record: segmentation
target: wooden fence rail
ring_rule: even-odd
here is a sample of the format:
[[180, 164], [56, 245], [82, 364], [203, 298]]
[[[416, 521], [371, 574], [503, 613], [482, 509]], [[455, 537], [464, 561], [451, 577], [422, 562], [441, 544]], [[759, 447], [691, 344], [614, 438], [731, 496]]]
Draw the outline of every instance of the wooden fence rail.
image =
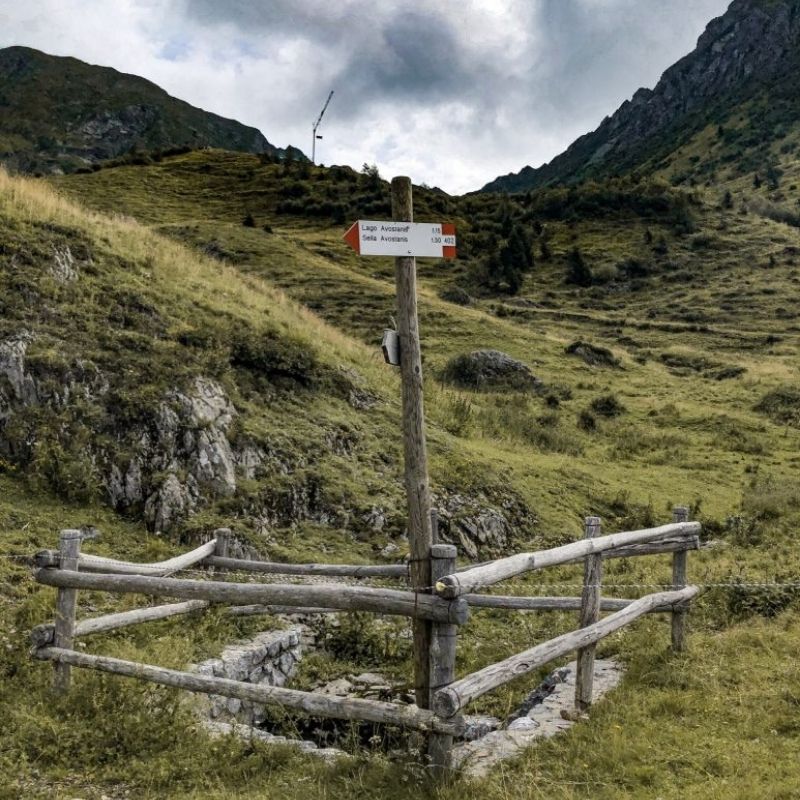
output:
[[[75, 639], [123, 628], [151, 621], [156, 621], [189, 614], [210, 608], [214, 604], [201, 600], [192, 600], [184, 602], [147, 607], [80, 620], [76, 622], [73, 633]], [[341, 609], [309, 606], [252, 604], [241, 606], [217, 606], [225, 615], [235, 617], [266, 615], [320, 614], [341, 613]], [[30, 634], [30, 642], [37, 647], [53, 646], [55, 628], [54, 624], [43, 624], [34, 627]]]
[[657, 607], [668, 605], [673, 606], [690, 600], [698, 594], [699, 590], [697, 586], [689, 586], [680, 591], [656, 593], [637, 600], [624, 609], [590, 626], [562, 635], [505, 660], [487, 667], [451, 684], [435, 693], [433, 709], [445, 718], [451, 717], [476, 698], [575, 650], [598, 641], [632, 622]]
[[[95, 572], [117, 574], [126, 574], [156, 576], [166, 576], [176, 572], [190, 568], [205, 561], [215, 551], [217, 539], [213, 539], [191, 551], [161, 562], [147, 563], [141, 563], [122, 561], [100, 556], [79, 553], [77, 567], [83, 572]], [[60, 551], [42, 550], [34, 555], [34, 563], [39, 567], [55, 567], [62, 566]]]
[[[53, 662], [55, 690], [68, 691], [72, 666], [127, 676], [182, 689], [279, 706], [304, 714], [405, 726], [425, 733], [430, 764], [440, 776], [449, 764], [454, 739], [472, 736], [460, 713], [470, 701], [577, 649], [576, 709], [585, 710], [591, 703], [595, 643], [648, 613], [671, 612], [673, 650], [686, 648], [686, 606], [698, 593], [697, 586], [687, 586], [687, 552], [699, 547], [700, 524], [688, 521], [688, 508], [676, 507], [671, 525], [601, 536], [599, 518], [586, 518], [585, 539], [558, 547], [458, 569], [453, 545], [435, 544], [430, 548], [430, 572], [435, 588], [422, 587], [415, 591], [338, 583], [248, 583], [219, 580], [219, 571], [315, 577], [411, 579], [408, 564], [382, 565], [285, 564], [231, 558], [232, 535], [228, 529], [218, 529], [212, 540], [189, 552], [161, 562], [139, 564], [80, 553], [80, 531], [61, 531], [59, 551], [42, 551], [35, 556], [35, 580], [58, 589], [55, 623], [36, 626], [31, 635], [36, 658]], [[217, 605], [231, 616], [358, 611], [404, 616], [426, 624], [426, 645], [420, 652], [415, 638], [415, 672], [422, 670], [419, 654], [425, 652], [425, 684], [417, 687], [417, 705], [400, 705], [363, 699], [334, 697], [272, 686], [251, 684], [76, 651], [72, 646], [76, 638], [203, 611]], [[580, 611], [579, 628], [460, 679], [454, 679], [458, 626], [467, 623], [470, 608], [527, 611]], [[602, 597], [601, 587], [604, 560], [670, 553], [673, 557], [672, 590], [633, 599]], [[582, 597], [517, 596], [482, 594], [474, 591], [533, 570], [584, 562]], [[77, 590], [92, 590], [175, 598], [181, 601], [76, 620]], [[166, 576], [191, 567], [209, 568], [209, 580], [191, 580]]]
[[567, 564], [590, 555], [634, 545], [643, 544], [667, 537], [682, 536], [697, 536], [701, 528], [699, 523], [687, 522], [666, 525], [650, 529], [618, 533], [576, 542], [547, 550], [520, 554], [497, 560], [491, 563], [442, 577], [435, 585], [436, 592], [440, 597], [454, 598], [520, 575], [530, 571]]
[[409, 727], [418, 730], [458, 736], [464, 733], [465, 725], [445, 722], [432, 712], [412, 706], [355, 698], [340, 697], [258, 684], [254, 684], [170, 669], [105, 656], [93, 655], [56, 647], [47, 647], [35, 651], [34, 656], [39, 659], [53, 661], [58, 664], [82, 667], [117, 674], [190, 691], [218, 695], [296, 710], [310, 715], [352, 720], [362, 720]]
[[276, 562], [268, 562], [252, 561], [245, 559], [227, 558], [216, 556], [210, 556], [203, 561], [202, 565], [227, 570], [232, 570], [281, 575], [344, 577], [360, 578], [373, 577], [386, 577], [407, 578], [409, 574], [409, 568], [408, 564], [386, 565], [347, 565], [325, 564], [287, 564]]
[[46, 568], [35, 571], [35, 579], [43, 584], [63, 588], [98, 590], [119, 593], [135, 593], [240, 605], [249, 603], [328, 607], [346, 611], [367, 611], [380, 614], [397, 615], [432, 621], [462, 625], [468, 620], [468, 606], [465, 600], [444, 600], [431, 595], [381, 588], [348, 586], [340, 584], [252, 584], [111, 574], [86, 574], [70, 570]]

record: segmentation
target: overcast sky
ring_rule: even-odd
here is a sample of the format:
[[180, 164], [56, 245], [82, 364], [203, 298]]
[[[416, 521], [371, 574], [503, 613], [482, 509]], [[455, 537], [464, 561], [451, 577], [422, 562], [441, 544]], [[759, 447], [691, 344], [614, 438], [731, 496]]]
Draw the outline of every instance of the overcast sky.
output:
[[399, 173], [455, 193], [476, 189], [498, 175], [550, 160], [581, 134], [593, 129], [641, 86], [653, 87], [664, 69], [692, 49], [708, 21], [726, 10], [729, 0], [438, 0], [434, 3], [421, 0], [0, 0], [0, 46], [21, 44], [138, 74], [193, 104], [257, 127], [275, 145], [295, 144], [310, 155], [312, 125], [331, 89], [336, 91], [322, 125], [316, 160], [326, 164], [377, 164], [385, 178]]

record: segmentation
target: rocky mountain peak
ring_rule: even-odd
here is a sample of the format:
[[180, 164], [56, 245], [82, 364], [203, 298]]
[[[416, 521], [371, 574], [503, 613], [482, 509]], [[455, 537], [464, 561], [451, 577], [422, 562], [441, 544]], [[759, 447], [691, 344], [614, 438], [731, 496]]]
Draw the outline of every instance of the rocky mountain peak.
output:
[[734, 105], [765, 86], [777, 82], [782, 74], [790, 74], [798, 55], [800, 40], [800, 0], [734, 0], [724, 15], [711, 21], [699, 39], [695, 50], [667, 70], [653, 90], [641, 88], [593, 132], [578, 139], [567, 151], [539, 169], [526, 168], [522, 172], [502, 177], [484, 187], [484, 191], [518, 191], [548, 184], [567, 182], [635, 167], [649, 152], [654, 139], [674, 134], [703, 122], [711, 109], [725, 103]]

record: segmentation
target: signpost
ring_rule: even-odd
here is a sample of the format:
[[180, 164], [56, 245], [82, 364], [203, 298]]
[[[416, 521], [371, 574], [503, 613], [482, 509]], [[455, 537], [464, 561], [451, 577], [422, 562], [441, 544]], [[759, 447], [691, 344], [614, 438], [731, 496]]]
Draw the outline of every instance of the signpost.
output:
[[377, 256], [455, 258], [456, 254], [455, 226], [448, 223], [416, 223], [401, 220], [383, 221], [359, 220], [344, 234], [345, 241], [361, 256]]
[[[421, 593], [431, 593], [434, 534], [432, 522], [424, 416], [422, 366], [417, 308], [416, 269], [415, 257], [453, 258], [456, 254], [455, 227], [446, 223], [413, 223], [412, 182], [406, 177], [396, 177], [391, 182], [392, 221], [358, 220], [343, 237], [358, 254], [365, 256], [394, 256], [397, 294], [397, 331], [385, 331], [382, 346], [387, 362], [401, 365], [404, 451], [404, 475], [408, 506], [408, 528], [410, 551], [410, 574], [412, 587]], [[434, 683], [450, 672], [441, 666], [442, 636], [451, 632], [436, 630], [430, 622], [417, 619], [413, 621], [415, 690], [417, 707], [430, 709], [432, 691], [441, 688]], [[436, 766], [443, 766], [450, 749], [433, 737], [429, 743], [430, 754]]]

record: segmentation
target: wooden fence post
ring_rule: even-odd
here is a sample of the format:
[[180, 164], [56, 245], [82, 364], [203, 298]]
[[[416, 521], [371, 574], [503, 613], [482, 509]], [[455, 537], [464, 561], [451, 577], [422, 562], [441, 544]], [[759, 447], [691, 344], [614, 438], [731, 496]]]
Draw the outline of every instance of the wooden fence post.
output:
[[[73, 644], [78, 590], [73, 588], [58, 588], [54, 630], [54, 647], [72, 650]], [[80, 552], [82, 535], [80, 530], [65, 529], [60, 532], [59, 543], [59, 569], [74, 571], [78, 570], [78, 559]], [[54, 666], [53, 689], [57, 694], [66, 694], [70, 688], [71, 668], [68, 664], [55, 662]]]
[[[410, 573], [412, 588], [421, 592], [431, 592], [430, 551], [432, 543], [430, 491], [428, 477], [423, 396], [422, 368], [417, 308], [416, 266], [414, 257], [397, 257], [395, 261], [397, 300], [397, 318], [400, 347], [404, 452], [404, 473], [409, 515]], [[413, 625], [415, 690], [417, 707], [430, 708], [429, 668], [432, 631], [430, 622], [415, 618]], [[408, 177], [395, 177], [391, 183], [392, 219], [399, 222], [413, 222], [412, 184]]]
[[[455, 666], [458, 626], [451, 624], [434, 623], [430, 654], [429, 680], [431, 701], [434, 692], [449, 685], [455, 678]], [[429, 762], [437, 778], [446, 775], [451, 765], [451, 756], [453, 736], [445, 734], [431, 734], [428, 743]], [[445, 575], [455, 572], [457, 548], [453, 545], [443, 544], [434, 544], [431, 549], [431, 572], [433, 582]]]
[[232, 538], [232, 532], [230, 528], [219, 528], [214, 531], [213, 537], [216, 541], [214, 556], [225, 558], [231, 557], [230, 554]]
[[[581, 629], [600, 621], [601, 584], [602, 580], [602, 553], [586, 556], [584, 564], [584, 576], [579, 624]], [[593, 679], [596, 644], [592, 644], [578, 650], [577, 656], [575, 702], [577, 712], [585, 712], [592, 704]], [[599, 517], [590, 516], [585, 518], [585, 538], [589, 539], [601, 535], [601, 521]]]
[[[673, 609], [671, 627], [671, 644], [674, 652], [681, 652], [685, 650], [686, 644], [686, 625], [687, 611], [685, 607]], [[684, 588], [687, 584], [687, 567], [688, 551], [684, 550], [673, 553], [672, 585], [676, 589]], [[688, 522], [690, 509], [685, 506], [676, 506], [673, 510], [673, 522]]]

